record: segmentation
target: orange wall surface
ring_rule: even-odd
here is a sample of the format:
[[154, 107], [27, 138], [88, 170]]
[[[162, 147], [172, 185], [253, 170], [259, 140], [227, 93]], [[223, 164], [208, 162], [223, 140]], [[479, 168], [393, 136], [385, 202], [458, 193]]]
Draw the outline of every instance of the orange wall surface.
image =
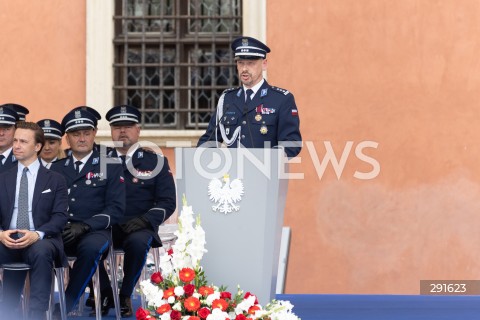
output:
[[1, 63], [0, 84], [0, 104], [11, 102], [26, 106], [31, 111], [26, 120], [37, 121], [46, 117], [61, 121], [66, 112], [74, 107], [85, 103], [86, 33], [86, 12], [85, 1], [33, 0], [0, 0], [0, 20], [2, 24], [0, 31], [0, 59]]
[[[271, 84], [286, 88], [296, 95], [304, 141], [310, 142], [310, 148], [304, 147], [301, 153], [301, 164], [292, 164], [292, 172], [304, 172], [305, 179], [290, 181], [285, 223], [293, 228], [286, 292], [293, 293], [378, 293], [418, 294], [420, 279], [480, 279], [480, 130], [478, 124], [480, 120], [480, 2], [473, 0], [410, 0], [406, 1], [386, 0], [304, 0], [294, 4], [288, 0], [267, 1], [267, 42], [272, 50], [269, 59], [268, 79]], [[331, 145], [339, 161], [344, 153], [345, 165], [338, 178], [330, 162], [323, 173], [320, 164]], [[376, 178], [364, 180], [353, 177], [356, 171], [370, 173], [378, 163], [380, 170]], [[356, 156], [355, 148], [364, 141], [373, 141], [379, 145], [362, 149]], [[343, 151], [349, 140], [353, 142], [351, 152]]]

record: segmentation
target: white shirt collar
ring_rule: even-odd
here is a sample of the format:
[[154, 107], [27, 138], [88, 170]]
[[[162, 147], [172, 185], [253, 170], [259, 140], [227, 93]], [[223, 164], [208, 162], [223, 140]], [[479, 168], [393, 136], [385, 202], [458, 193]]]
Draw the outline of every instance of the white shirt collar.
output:
[[[28, 167], [28, 171], [33, 175], [35, 175], [37, 174], [40, 167], [40, 161], [37, 160], [37, 161], [32, 162]], [[21, 173], [25, 167], [21, 162], [18, 162], [18, 172]]]
[[72, 153], [72, 157], [75, 164], [76, 161], [81, 161], [83, 165], [84, 164], [85, 164], [93, 153], [93, 149], [88, 155], [81, 159], [77, 159]]
[[[253, 92], [253, 96], [255, 96], [255, 95], [260, 88], [263, 84], [265, 81], [266, 80], [262, 78], [262, 80], [251, 88], [250, 88]], [[247, 89], [244, 85], [243, 88], [245, 91], [245, 93]]]

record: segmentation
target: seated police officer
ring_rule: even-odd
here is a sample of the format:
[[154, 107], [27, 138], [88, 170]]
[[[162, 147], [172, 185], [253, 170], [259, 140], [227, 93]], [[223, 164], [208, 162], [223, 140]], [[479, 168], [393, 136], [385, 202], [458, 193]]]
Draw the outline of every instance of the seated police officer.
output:
[[53, 162], [59, 159], [64, 158], [64, 153], [61, 148], [63, 132], [61, 124], [56, 121], [52, 119], [44, 119], [37, 122], [38, 125], [43, 129], [45, 138], [45, 144], [40, 153], [39, 157], [41, 161], [42, 165], [49, 169]]
[[13, 142], [15, 130], [15, 125], [18, 120], [19, 122], [19, 116], [17, 112], [10, 106], [12, 104], [6, 104], [1, 106], [0, 107], [0, 173], [5, 171], [17, 164], [17, 160], [12, 150], [13, 146]]
[[26, 115], [29, 114], [29, 110], [25, 107], [19, 104], [12, 103], [8, 103], [3, 105], [5, 107], [7, 107], [15, 111], [18, 115], [18, 121], [26, 121]]
[[[263, 77], [263, 71], [267, 71], [267, 54], [271, 51], [265, 44], [251, 37], [243, 37], [235, 39], [230, 46], [235, 54], [238, 76], [243, 86], [225, 90], [219, 100], [216, 111], [212, 116], [206, 132], [200, 137], [197, 146], [215, 146], [218, 141], [230, 147], [264, 148], [283, 147], [287, 156], [291, 158], [296, 156], [301, 151], [302, 139], [299, 127], [300, 123], [298, 113], [293, 94], [286, 90], [269, 85]], [[213, 143], [205, 143], [213, 140]]]
[[[69, 112], [80, 110], [87, 111], [89, 112], [96, 118], [97, 122], [102, 119], [100, 113], [93, 108], [88, 106], [78, 106], [74, 108]], [[69, 148], [68, 148], [64, 150], [64, 154], [68, 157], [69, 156], [71, 156], [72, 150]], [[93, 149], [99, 151], [100, 151], [99, 147], [94, 141]]]
[[[71, 311], [78, 302], [95, 270], [103, 254], [107, 252], [111, 236], [111, 226], [119, 221], [125, 211], [125, 186], [120, 163], [114, 159], [109, 159], [109, 165], [93, 147], [96, 130], [97, 120], [95, 116], [88, 111], [80, 110], [72, 110], [62, 119], [62, 127], [66, 134], [66, 139], [72, 151], [71, 156], [57, 161], [51, 165], [51, 170], [64, 174], [69, 189], [68, 214], [69, 221], [62, 234], [66, 255], [77, 257], [70, 273], [70, 279], [66, 291], [66, 298], [67, 312]], [[100, 290], [107, 290], [103, 286]]]
[[[132, 106], [123, 105], [114, 107], [106, 114], [106, 119], [110, 122], [112, 139], [122, 145], [110, 151], [108, 156], [122, 159], [126, 188], [126, 207], [125, 214], [112, 229], [114, 247], [123, 249], [125, 253], [123, 270], [124, 276], [119, 296], [122, 317], [131, 317], [133, 312], [130, 298], [143, 268], [150, 247], [160, 247], [161, 243], [158, 233], [158, 227], [171, 216], [176, 207], [176, 194], [174, 180], [166, 158], [140, 146], [138, 142], [140, 133], [139, 119], [141, 115], [138, 109]], [[108, 314], [108, 309], [114, 307], [112, 293], [110, 291], [106, 296], [102, 291], [102, 315]], [[103, 287], [108, 287], [109, 278], [105, 270], [101, 265], [100, 278]]]

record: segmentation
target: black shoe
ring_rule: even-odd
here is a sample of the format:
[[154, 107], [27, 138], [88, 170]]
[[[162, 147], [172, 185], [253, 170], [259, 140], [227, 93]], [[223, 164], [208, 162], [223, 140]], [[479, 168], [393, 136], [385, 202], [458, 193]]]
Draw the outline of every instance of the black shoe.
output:
[[120, 295], [119, 299], [120, 301], [120, 305], [121, 317], [127, 318], [125, 317], [130, 317], [133, 315], [133, 311], [131, 299], [130, 297], [127, 297]]
[[[102, 290], [101, 293], [101, 312], [102, 316], [104, 316], [108, 315], [110, 308], [114, 308], [114, 304], [113, 293], [111, 288], [107, 288], [109, 289]], [[93, 311], [89, 314], [93, 316], [97, 314], [94, 307]]]
[[92, 294], [91, 292], [85, 302], [85, 306], [89, 307], [93, 309], [95, 309], [95, 300], [94, 295], [92, 290]]

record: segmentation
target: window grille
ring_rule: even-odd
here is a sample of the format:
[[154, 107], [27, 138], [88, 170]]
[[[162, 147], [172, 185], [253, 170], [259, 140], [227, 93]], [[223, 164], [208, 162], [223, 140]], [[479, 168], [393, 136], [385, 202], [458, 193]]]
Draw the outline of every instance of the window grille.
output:
[[154, 129], [194, 129], [205, 128], [223, 90], [239, 83], [230, 43], [237, 37], [241, 36], [241, 10], [242, 0], [116, 0], [114, 21], [115, 25], [115, 59], [114, 66], [115, 82], [114, 86], [115, 104], [128, 104], [139, 108], [142, 114], [142, 127]]

